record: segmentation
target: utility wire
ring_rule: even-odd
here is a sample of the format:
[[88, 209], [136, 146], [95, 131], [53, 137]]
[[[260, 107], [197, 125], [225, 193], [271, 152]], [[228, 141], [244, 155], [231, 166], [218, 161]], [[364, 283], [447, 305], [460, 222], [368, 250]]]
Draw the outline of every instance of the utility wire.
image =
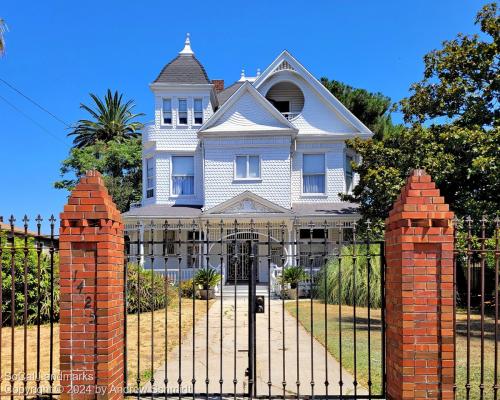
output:
[[55, 139], [62, 143], [67, 147], [67, 143], [66, 143], [59, 137], [51, 132], [37, 121], [20, 109], [9, 101], [4, 97], [0, 95], [0, 99], [2, 100], [12, 108], [19, 113], [36, 125], [42, 130], [49, 135]]
[[10, 83], [0, 77], [0, 81], [26, 99], [43, 111], [50, 115], [51, 116], [56, 120], [62, 124], [69, 128], [73, 128], [70, 125], [60, 118], [51, 112], [31, 98], [15, 87]]

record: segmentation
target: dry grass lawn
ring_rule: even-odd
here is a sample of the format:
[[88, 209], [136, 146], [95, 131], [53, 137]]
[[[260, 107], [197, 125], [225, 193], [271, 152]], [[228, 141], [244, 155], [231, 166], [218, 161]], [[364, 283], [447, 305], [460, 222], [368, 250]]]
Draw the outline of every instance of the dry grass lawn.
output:
[[[138, 332], [138, 316], [129, 314], [127, 318], [128, 382], [131, 388], [136, 384], [138, 368], [138, 354], [140, 354], [140, 368], [141, 384], [145, 383], [151, 375], [151, 366], [154, 370], [163, 364], [166, 350], [167, 353], [179, 343], [179, 309], [177, 300], [174, 300], [173, 304], [168, 307], [168, 322], [166, 331], [168, 342], [165, 350], [165, 309], [154, 311], [153, 327], [151, 313], [142, 313], [140, 317], [140, 328]], [[40, 386], [44, 392], [48, 392], [50, 388], [49, 382], [50, 342], [50, 328], [48, 324], [40, 326]], [[11, 327], [3, 327], [1, 344], [0, 363], [1, 368], [0, 375], [2, 379], [0, 386], [1, 393], [5, 393], [10, 384], [9, 380], [11, 372]], [[35, 383], [37, 367], [37, 326], [30, 326], [27, 330], [27, 364], [26, 368], [28, 380], [27, 386], [28, 390], [36, 388]], [[23, 389], [24, 357], [24, 327], [15, 327], [14, 332], [14, 374], [17, 374], [14, 386], [15, 390]], [[189, 332], [193, 324], [193, 300], [184, 298], [182, 302], [181, 327], [181, 339]], [[54, 323], [53, 340], [53, 375], [57, 378], [59, 373], [59, 325]], [[195, 300], [195, 320], [206, 314], [206, 301]], [[59, 391], [57, 379], [53, 384], [54, 391]], [[153, 335], [153, 360], [151, 360], [151, 339]], [[140, 338], [140, 353], [138, 349], [138, 334]], [[214, 302], [210, 301], [209, 306]]]
[[[323, 345], [327, 342], [328, 350], [339, 361], [339, 328], [338, 305], [327, 305], [327, 315], [328, 337], [325, 341], [325, 304], [314, 301], [313, 306], [313, 334]], [[481, 346], [480, 333], [480, 315], [475, 314], [471, 316], [470, 367], [470, 400], [480, 399]], [[456, 352], [457, 356], [456, 367], [457, 399], [466, 399], [467, 368], [466, 364], [467, 358], [466, 314], [460, 310], [457, 315], [457, 345]], [[368, 359], [367, 308], [357, 307], [357, 335], [356, 339], [357, 359], [356, 363], [358, 380], [362, 386], [367, 387], [368, 375]], [[484, 399], [493, 398], [494, 368], [494, 348], [495, 344], [494, 331], [494, 319], [486, 315], [485, 319], [484, 364]], [[373, 386], [372, 394], [380, 393], [381, 385], [381, 325], [380, 310], [372, 310], [371, 315], [372, 332], [371, 337], [371, 369]], [[353, 308], [349, 306], [342, 306], [342, 358], [343, 366], [354, 375], [354, 361]], [[300, 300], [299, 305], [299, 320], [306, 330], [310, 331], [310, 304], [308, 300]], [[295, 302], [291, 301], [286, 304], [287, 310], [295, 316]]]

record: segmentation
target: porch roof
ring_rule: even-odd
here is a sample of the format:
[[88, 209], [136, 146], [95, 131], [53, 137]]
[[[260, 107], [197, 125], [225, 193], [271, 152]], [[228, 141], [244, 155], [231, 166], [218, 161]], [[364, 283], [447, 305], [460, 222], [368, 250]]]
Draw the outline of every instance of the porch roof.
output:
[[[179, 219], [184, 218], [188, 218], [192, 219], [202, 217], [216, 217], [221, 218], [237, 216], [241, 218], [250, 217], [258, 217], [260, 213], [254, 212], [233, 214], [229, 213], [225, 214], [210, 214], [203, 211], [201, 205], [148, 205], [143, 207], [133, 208], [122, 215], [127, 219], [145, 219], [149, 218], [153, 219], [160, 218], [164, 219], [173, 218]], [[355, 217], [358, 215], [357, 205], [353, 203], [293, 203], [289, 212], [283, 213], [262, 213], [261, 217], [279, 217], [277, 218], [290, 217]]]

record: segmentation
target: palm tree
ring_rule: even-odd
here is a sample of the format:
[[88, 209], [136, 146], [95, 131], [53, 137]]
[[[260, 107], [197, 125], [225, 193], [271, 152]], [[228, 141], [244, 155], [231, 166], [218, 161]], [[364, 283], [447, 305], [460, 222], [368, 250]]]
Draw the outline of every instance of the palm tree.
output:
[[4, 19], [0, 18], [0, 57], [4, 55], [5, 53], [5, 42], [4, 35], [8, 30], [8, 28], [6, 24]]
[[123, 95], [115, 91], [114, 95], [109, 88], [103, 101], [93, 93], [89, 94], [95, 103], [94, 109], [82, 103], [79, 107], [86, 111], [92, 116], [92, 120], [83, 119], [78, 121], [72, 132], [67, 136], [75, 136], [73, 143], [74, 147], [79, 148], [83, 148], [101, 142], [108, 142], [114, 140], [119, 142], [139, 136], [144, 125], [133, 120], [144, 115], [143, 113], [135, 114], [131, 112], [134, 107], [134, 102], [130, 100], [122, 104], [122, 99]]

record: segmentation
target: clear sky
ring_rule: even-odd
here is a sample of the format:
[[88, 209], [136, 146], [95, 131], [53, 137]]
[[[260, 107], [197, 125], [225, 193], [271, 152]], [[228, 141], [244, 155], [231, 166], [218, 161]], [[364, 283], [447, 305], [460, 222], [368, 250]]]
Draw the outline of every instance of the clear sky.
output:
[[[37, 1], [1, 0], [0, 15], [8, 24], [9, 31], [6, 35], [7, 55], [0, 60], [0, 76], [70, 125], [86, 115], [78, 108], [81, 102], [89, 103], [89, 91], [102, 96], [107, 88], [117, 89], [136, 102], [136, 110], [146, 113], [145, 123], [153, 118], [153, 98], [148, 87], [163, 66], [181, 51], [186, 32], [191, 32], [192, 48], [212, 79], [224, 79], [228, 85], [238, 79], [242, 68], [252, 77], [258, 68], [264, 70], [283, 49], [287, 49], [317, 78], [324, 76], [372, 91], [379, 91], [397, 101], [407, 95], [410, 84], [421, 79], [423, 68], [422, 56], [439, 46], [443, 40], [454, 38], [458, 32], [470, 33], [479, 31], [473, 23], [476, 13], [486, 1], [460, 0], [375, 1], [369, 0], [280, 1], [264, 0], [171, 1], [163, 0], [133, 1], [127, 0]], [[5, 218], [13, 212], [20, 220], [25, 213], [33, 218], [38, 212], [46, 217], [53, 213], [57, 216], [66, 200], [67, 192], [53, 188], [53, 182], [59, 178], [60, 163], [67, 155], [72, 141], [65, 137], [69, 130], [61, 123], [39, 109], [0, 81], [0, 95], [24, 114], [17, 112], [0, 97], [0, 129], [2, 162], [0, 212]]]

